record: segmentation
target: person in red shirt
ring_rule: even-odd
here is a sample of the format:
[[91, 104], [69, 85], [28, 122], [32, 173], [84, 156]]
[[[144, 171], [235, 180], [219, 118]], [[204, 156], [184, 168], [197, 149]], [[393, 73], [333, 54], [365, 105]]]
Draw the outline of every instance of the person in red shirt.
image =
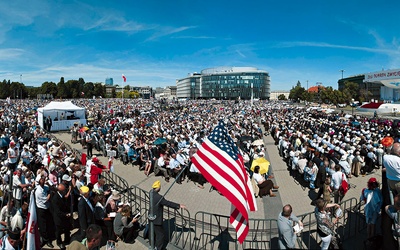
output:
[[95, 184], [98, 182], [98, 177], [103, 171], [105, 172], [109, 172], [109, 170], [106, 166], [102, 165], [97, 157], [96, 156], [93, 160], [92, 158], [92, 163], [90, 173], [91, 174], [90, 179], [90, 183]]

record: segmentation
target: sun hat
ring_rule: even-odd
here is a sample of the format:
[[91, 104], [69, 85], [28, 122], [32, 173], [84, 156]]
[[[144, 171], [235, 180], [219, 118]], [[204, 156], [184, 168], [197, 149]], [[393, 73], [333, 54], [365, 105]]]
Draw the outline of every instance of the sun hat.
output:
[[153, 189], [157, 189], [161, 187], [161, 182], [158, 180], [154, 182], [152, 186]]
[[121, 196], [119, 192], [115, 190], [114, 191], [113, 189], [111, 198], [114, 200], [120, 200], [121, 198]]
[[68, 181], [71, 181], [71, 177], [69, 175], [65, 174], [62, 176], [62, 180], [70, 182]]
[[84, 194], [88, 193], [89, 192], [89, 188], [86, 186], [82, 186], [80, 189], [81, 193]]
[[2, 166], [4, 167], [1, 167], [0, 171], [2, 174], [6, 173], [8, 169], [7, 166]]

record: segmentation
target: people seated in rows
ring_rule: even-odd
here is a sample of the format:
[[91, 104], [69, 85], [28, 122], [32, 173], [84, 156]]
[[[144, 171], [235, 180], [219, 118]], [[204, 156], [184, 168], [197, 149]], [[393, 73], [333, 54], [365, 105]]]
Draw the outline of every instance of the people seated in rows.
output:
[[169, 166], [169, 159], [168, 154], [164, 153], [166, 154], [161, 154], [157, 161], [158, 168], [162, 175], [164, 175], [166, 181], [169, 182], [170, 177], [167, 171], [167, 169]]
[[[176, 159], [176, 154], [173, 153], [171, 156], [171, 158], [167, 167], [169, 171], [169, 176], [172, 177], [177, 177], [177, 175], [181, 172], [182, 168], [183, 165]], [[182, 184], [182, 179], [184, 179], [185, 178], [181, 175], [177, 181], [175, 181], [179, 184]]]

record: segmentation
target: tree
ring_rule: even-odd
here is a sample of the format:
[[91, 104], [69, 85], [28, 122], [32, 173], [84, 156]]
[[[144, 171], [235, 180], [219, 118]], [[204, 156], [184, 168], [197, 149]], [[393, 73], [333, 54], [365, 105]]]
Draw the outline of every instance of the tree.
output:
[[301, 84], [299, 80], [296, 85], [296, 87], [301, 87]]
[[0, 99], [6, 99], [6, 98], [11, 96], [10, 91], [10, 82], [4, 79], [1, 83], [0, 81]]
[[345, 82], [345, 87], [344, 85], [343, 93], [345, 93], [347, 103], [350, 103], [352, 99], [359, 99], [359, 86], [357, 83], [351, 82]]
[[40, 88], [41, 95], [42, 94], [49, 94], [53, 96], [53, 98], [57, 96], [57, 85], [53, 82], [46, 82], [48, 81], [44, 82]]
[[285, 95], [283, 94], [281, 94], [278, 96], [278, 100], [287, 100]]
[[290, 90], [289, 99], [290, 99], [297, 102], [297, 101], [302, 100], [303, 94], [306, 90], [303, 87], [297, 86], [295, 87], [294, 87]]
[[98, 96], [96, 97], [103, 96], [101, 97], [106, 97], [106, 90], [105, 86], [100, 83], [95, 83], [94, 86], [94, 91], [93, 95]]
[[70, 96], [69, 92], [68, 90], [70, 89], [66, 88], [66, 85], [64, 81], [64, 77], [62, 77], [61, 76], [60, 81], [57, 85], [57, 97], [60, 98], [69, 98]]

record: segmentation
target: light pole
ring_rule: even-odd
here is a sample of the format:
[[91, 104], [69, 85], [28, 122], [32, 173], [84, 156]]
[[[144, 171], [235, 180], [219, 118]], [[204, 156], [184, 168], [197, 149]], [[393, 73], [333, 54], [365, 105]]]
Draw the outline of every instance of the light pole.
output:
[[344, 69], [342, 69], [338, 71], [341, 71], [342, 77], [341, 79], [343, 79], [343, 74], [345, 70]]

